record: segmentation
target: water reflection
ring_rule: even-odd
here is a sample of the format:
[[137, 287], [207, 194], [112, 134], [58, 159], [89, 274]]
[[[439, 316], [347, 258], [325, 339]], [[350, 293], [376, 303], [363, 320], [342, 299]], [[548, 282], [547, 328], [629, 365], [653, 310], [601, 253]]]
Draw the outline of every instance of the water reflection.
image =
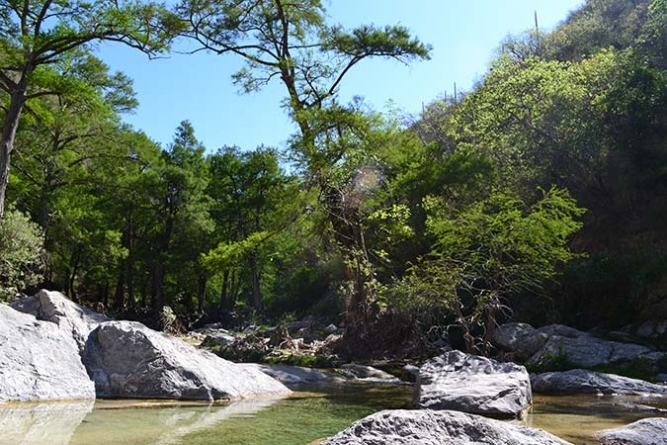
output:
[[94, 401], [52, 403], [27, 403], [0, 405], [0, 444], [5, 445], [65, 445], [69, 444], [76, 429], [93, 409]]
[[546, 396], [540, 395], [535, 397], [533, 406], [522, 423], [528, 426], [544, 429], [561, 438], [577, 444], [600, 444], [591, 438], [593, 433], [600, 430], [620, 427], [641, 419], [649, 417], [660, 417], [667, 416], [667, 399], [663, 398], [632, 396], [610, 396], [598, 397], [589, 395], [571, 396]]
[[5, 420], [0, 425], [0, 445], [221, 445], [305, 445], [316, 439], [333, 435], [354, 421], [379, 410], [391, 408], [406, 408], [410, 406], [411, 390], [403, 386], [363, 384], [304, 387], [287, 399], [259, 399], [238, 402], [227, 405], [207, 405], [192, 403], [157, 401], [118, 400], [84, 404], [41, 404], [37, 405], [17, 404], [0, 408], [0, 418]]
[[122, 401], [96, 401], [57, 403], [25, 403], [0, 405], [0, 445], [140, 445], [175, 445], [183, 443], [181, 439], [186, 436], [210, 428], [227, 419], [238, 417], [251, 417], [261, 410], [275, 403], [278, 399], [258, 399], [250, 401], [240, 401], [225, 405], [205, 405], [193, 403]]
[[74, 445], [176, 445], [184, 443], [183, 437], [213, 428], [219, 423], [232, 418], [251, 417], [260, 411], [275, 403], [278, 399], [257, 399], [249, 401], [238, 401], [227, 405], [167, 404], [135, 403], [130, 406], [121, 402], [112, 402], [98, 401], [94, 411], [88, 415], [76, 431], [69, 444]]
[[[117, 400], [73, 403], [16, 404], [0, 406], [0, 445], [221, 445], [308, 445], [316, 439], [331, 436], [349, 426], [353, 421], [383, 409], [410, 408], [411, 390], [405, 386], [364, 384], [366, 385], [334, 385], [323, 387], [305, 388], [288, 398], [245, 401], [224, 405], [208, 405], [181, 402]], [[535, 397], [533, 408], [522, 422], [528, 426], [540, 428], [576, 444], [598, 444], [590, 438], [592, 433], [599, 430], [622, 426], [642, 418], [666, 415], [667, 399], [620, 396], [614, 397], [576, 396], [539, 396]]]

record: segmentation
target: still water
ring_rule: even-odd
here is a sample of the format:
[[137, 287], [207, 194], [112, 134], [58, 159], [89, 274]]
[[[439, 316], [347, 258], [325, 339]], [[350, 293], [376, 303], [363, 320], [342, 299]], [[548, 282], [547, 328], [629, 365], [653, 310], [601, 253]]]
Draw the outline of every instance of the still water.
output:
[[[339, 386], [307, 391], [299, 391], [289, 398], [246, 401], [225, 405], [148, 401], [105, 401], [70, 403], [17, 404], [0, 406], [0, 445], [292, 445], [307, 445], [338, 432], [354, 421], [379, 410], [410, 407], [412, 391], [408, 386], [347, 384]], [[576, 444], [594, 444], [590, 437], [593, 431], [623, 425], [641, 418], [663, 415], [658, 410], [667, 407], [665, 399], [574, 397], [539, 397], [535, 398], [533, 409], [523, 422], [530, 426], [542, 428]]]

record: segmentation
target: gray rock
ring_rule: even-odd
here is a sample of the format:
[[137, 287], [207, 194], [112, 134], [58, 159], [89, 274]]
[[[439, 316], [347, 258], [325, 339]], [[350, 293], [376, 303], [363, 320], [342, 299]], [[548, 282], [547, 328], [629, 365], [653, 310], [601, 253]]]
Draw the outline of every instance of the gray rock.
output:
[[211, 400], [229, 400], [269, 394], [286, 394], [290, 392], [284, 385], [259, 371], [241, 367], [206, 351], [200, 350], [178, 339], [152, 330], [137, 322], [121, 321], [111, 321], [102, 324], [89, 336], [84, 353], [84, 362], [95, 383], [98, 396], [103, 397]]
[[256, 369], [264, 373], [286, 385], [297, 385], [315, 383], [337, 383], [345, 380], [330, 373], [322, 372], [314, 369], [294, 366], [282, 365], [278, 365], [242, 364], [238, 364], [237, 366]]
[[341, 330], [334, 324], [330, 324], [324, 328], [324, 332], [328, 335], [331, 334], [342, 333], [340, 332]]
[[409, 381], [416, 382], [417, 379], [419, 375], [419, 367], [418, 367], [414, 365], [406, 364], [402, 369], [402, 374], [403, 378]]
[[547, 334], [549, 336], [558, 336], [568, 338], [575, 338], [579, 337], [583, 335], [589, 335], [584, 332], [568, 326], [557, 324], [549, 325], [537, 329], [538, 332]]
[[529, 375], [524, 367], [511, 363], [501, 363], [487, 358], [465, 354], [459, 351], [451, 351], [429, 361], [420, 368], [415, 388], [415, 403], [419, 408], [434, 409], [449, 409], [478, 414], [515, 417], [520, 415], [533, 403]]
[[576, 393], [637, 395], [650, 394], [667, 394], [667, 387], [635, 379], [614, 375], [578, 369], [564, 372], [550, 372], [530, 375], [533, 393], [562, 394], [572, 394]]
[[589, 368], [601, 366], [629, 364], [641, 358], [653, 363], [665, 356], [645, 346], [606, 340], [564, 325], [551, 325], [536, 329], [524, 323], [509, 323], [498, 328], [494, 336], [494, 341], [496, 345], [515, 354], [517, 359], [532, 365], [542, 365], [547, 366], [555, 360], [566, 360], [570, 364], [576, 367]]
[[347, 378], [356, 379], [367, 381], [384, 382], [395, 382], [400, 380], [391, 374], [370, 366], [358, 364], [344, 364], [339, 371], [339, 372]]
[[235, 338], [234, 336], [224, 331], [212, 331], [205, 337], [202, 343], [202, 346], [225, 346], [230, 344], [234, 342]]
[[323, 445], [494, 445], [571, 445], [570, 443], [560, 439], [542, 430], [526, 427], [455, 411], [411, 410], [387, 410], [369, 416], [354, 423], [344, 431], [320, 444]]
[[514, 352], [518, 360], [525, 360], [534, 354], [542, 348], [550, 336], [546, 333], [538, 333], [537, 330], [530, 325], [525, 323], [507, 323], [496, 329], [494, 333], [494, 341], [496, 345], [506, 350]]
[[223, 324], [219, 322], [214, 323], [208, 324], [200, 328], [196, 329], [195, 329], [191, 332], [194, 332], [202, 334], [207, 334], [211, 332], [222, 330], [222, 331], [229, 332], [224, 329], [223, 328]]
[[667, 419], [663, 418], [648, 418], [633, 423], [621, 428], [611, 429], [595, 432], [594, 437], [605, 445], [667, 445]]
[[5, 406], [0, 406], [0, 445], [23, 444], [29, 445], [34, 444], [69, 445], [77, 427], [92, 410], [94, 405], [93, 399], [88, 401], [48, 403], [24, 403]]
[[665, 336], [667, 332], [667, 320], [648, 320], [640, 325], [637, 329], [636, 334], [637, 336], [647, 338], [652, 338]]
[[13, 308], [22, 312], [30, 314], [40, 320], [49, 321], [56, 324], [64, 332], [69, 334], [76, 342], [80, 350], [83, 350], [88, 336], [92, 330], [96, 328], [99, 324], [110, 320], [110, 318], [76, 304], [60, 293], [45, 290], [41, 290], [36, 295], [19, 300], [12, 305]]
[[33, 316], [19, 312], [6, 305], [0, 305], [0, 401], [32, 401], [57, 400], [95, 399], [94, 385], [81, 362], [78, 348], [71, 336], [63, 331], [54, 323], [38, 320]]

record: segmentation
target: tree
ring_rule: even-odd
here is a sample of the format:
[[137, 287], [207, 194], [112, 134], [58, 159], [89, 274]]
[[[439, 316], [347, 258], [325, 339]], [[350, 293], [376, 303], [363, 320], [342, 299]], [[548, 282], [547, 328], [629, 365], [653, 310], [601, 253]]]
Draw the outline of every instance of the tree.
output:
[[653, 0], [648, 8], [647, 20], [642, 30], [639, 40], [643, 50], [651, 56], [651, 63], [662, 70], [667, 69], [667, 40], [667, 1], [663, 0]]
[[640, 34], [648, 12], [648, 7], [652, 0], [587, 0], [584, 5], [570, 14], [566, 21], [544, 39], [544, 53], [548, 59], [563, 61], [580, 61], [604, 49], [612, 48], [617, 49], [627, 48], [633, 45]]
[[[162, 153], [162, 161], [155, 166], [154, 187], [151, 193], [155, 221], [152, 232], [153, 240], [153, 251], [151, 257], [151, 307], [159, 312], [165, 304], [165, 280], [173, 253], [173, 246], [178, 236], [192, 235], [198, 231], [211, 232], [212, 226], [208, 212], [209, 201], [205, 191], [208, 180], [208, 167], [203, 156], [205, 149], [195, 137], [194, 129], [188, 121], [184, 121], [178, 127], [172, 143]], [[196, 262], [199, 252], [190, 255], [189, 259]]]
[[347, 300], [347, 319], [349, 328], [354, 329], [359, 319], [366, 316], [369, 302], [375, 295], [374, 275], [368, 257], [368, 251], [357, 215], [358, 207], [346, 194], [354, 184], [355, 168], [342, 172], [341, 166], [363, 146], [363, 138], [370, 125], [358, 106], [342, 106], [338, 99], [339, 88], [348, 72], [359, 63], [370, 58], [390, 58], [403, 62], [428, 58], [429, 48], [411, 36], [406, 28], [399, 26], [379, 27], [368, 25], [348, 31], [340, 26], [331, 26], [325, 23], [325, 9], [319, 0], [204, 1], [200, 0], [184, 0], [178, 9], [191, 26], [188, 36], [198, 41], [202, 48], [219, 54], [231, 53], [241, 57], [247, 65], [232, 77], [245, 92], [255, 91], [277, 78], [286, 90], [286, 108], [300, 130], [292, 142], [292, 154], [310, 180], [320, 190], [320, 202], [327, 214], [334, 238], [344, 256], [351, 288]]
[[105, 41], [119, 42], [151, 54], [164, 50], [167, 39], [166, 30], [175, 23], [161, 7], [154, 3], [143, 3], [138, 1], [102, 2], [47, 0], [40, 1], [28, 0], [1, 0], [0, 5], [0, 91], [4, 92], [6, 101], [2, 106], [4, 112], [0, 142], [0, 218], [3, 214], [6, 190], [9, 179], [11, 157], [15, 147], [15, 138], [22, 113], [32, 100], [49, 95], [57, 95], [67, 88], [71, 78], [67, 73], [54, 73], [48, 68], [67, 57], [76, 56], [78, 49], [90, 47], [94, 42]]
[[531, 206], [519, 199], [499, 192], [493, 193], [486, 199], [460, 209], [453, 208], [444, 198], [432, 197], [425, 200], [430, 212], [428, 228], [435, 241], [430, 253], [414, 266], [393, 292], [398, 293], [411, 305], [443, 306], [454, 315], [457, 325], [462, 329], [465, 347], [468, 352], [488, 353], [498, 318], [512, 296], [522, 291], [541, 292], [546, 281], [553, 278], [561, 266], [577, 256], [568, 248], [568, 239], [582, 227], [577, 220], [583, 213], [566, 191], [552, 188]]
[[270, 238], [283, 229], [291, 215], [287, 216], [284, 212], [293, 207], [288, 200], [295, 198], [288, 185], [289, 179], [280, 169], [278, 151], [262, 147], [252, 151], [243, 152], [234, 147], [226, 147], [210, 157], [211, 169], [211, 178], [208, 191], [213, 201], [212, 208], [212, 218], [217, 222], [218, 245], [206, 255], [205, 263], [212, 273], [224, 273], [220, 304], [221, 308], [229, 308], [234, 299], [234, 292], [228, 292], [230, 274], [238, 273], [241, 268], [249, 275], [252, 307], [258, 311], [263, 310], [264, 302], [261, 280], [263, 256], [261, 247]]
[[10, 209], [6, 218], [0, 220], [0, 301], [4, 302], [11, 301], [16, 295], [27, 287], [36, 285], [42, 279], [43, 263], [43, 237], [41, 229], [25, 215], [18, 211]]

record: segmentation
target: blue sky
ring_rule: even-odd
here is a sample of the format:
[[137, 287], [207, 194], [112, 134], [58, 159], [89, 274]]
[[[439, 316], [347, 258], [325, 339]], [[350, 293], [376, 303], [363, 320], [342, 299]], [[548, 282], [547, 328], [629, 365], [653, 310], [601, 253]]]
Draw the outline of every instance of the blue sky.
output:
[[[406, 66], [395, 61], [372, 60], [357, 66], [344, 81], [341, 90], [342, 97], [363, 96], [366, 103], [379, 110], [385, 109], [389, 103], [407, 113], [419, 113], [423, 104], [442, 96], [445, 92], [451, 95], [456, 82], [459, 91], [467, 91], [486, 71], [501, 40], [509, 34], [517, 34], [534, 26], [534, 14], [536, 10], [540, 29], [549, 30], [566, 18], [568, 13], [582, 4], [584, 0], [329, 0], [325, 0], [331, 23], [340, 23], [348, 27], [366, 23], [379, 25], [398, 24], [408, 27], [420, 40], [433, 46], [431, 60]], [[164, 144], [170, 141], [178, 124], [186, 119], [192, 122], [198, 137], [211, 152], [224, 145], [236, 145], [244, 149], [253, 149], [260, 145], [282, 148], [294, 128], [280, 104], [284, 95], [281, 84], [276, 82], [258, 93], [242, 96], [232, 84], [230, 77], [241, 65], [240, 60], [231, 55], [220, 56], [204, 53], [192, 55], [173, 55], [166, 59], [148, 60], [144, 55], [118, 45], [104, 44], [98, 54], [114, 70], [123, 71], [132, 78], [140, 105], [134, 114], [125, 116], [125, 121], [144, 131], [154, 140]]]

